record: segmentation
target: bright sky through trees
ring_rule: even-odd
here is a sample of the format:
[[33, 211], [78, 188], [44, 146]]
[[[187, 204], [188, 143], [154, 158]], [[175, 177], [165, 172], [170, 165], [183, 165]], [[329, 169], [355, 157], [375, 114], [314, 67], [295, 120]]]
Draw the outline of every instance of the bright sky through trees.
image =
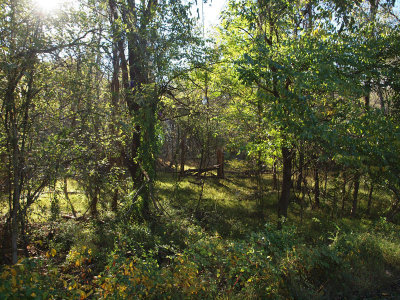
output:
[[211, 26], [216, 25], [219, 21], [220, 14], [227, 2], [227, 0], [215, 0], [210, 3], [205, 4], [204, 7], [205, 25], [207, 26]]
[[198, 3], [200, 18], [202, 21], [203, 17], [201, 10], [203, 6], [204, 12], [204, 21], [205, 33], [209, 32], [212, 28], [212, 27], [217, 25], [218, 24], [220, 20], [219, 21], [221, 11], [223, 10], [227, 3], [227, 0], [215, 0], [211, 1], [208, 1], [208, 3], [204, 3], [202, 7], [201, 1]]
[[34, 0], [34, 2], [41, 11], [46, 12], [51, 12], [59, 8], [60, 8], [64, 1], [62, 0]]

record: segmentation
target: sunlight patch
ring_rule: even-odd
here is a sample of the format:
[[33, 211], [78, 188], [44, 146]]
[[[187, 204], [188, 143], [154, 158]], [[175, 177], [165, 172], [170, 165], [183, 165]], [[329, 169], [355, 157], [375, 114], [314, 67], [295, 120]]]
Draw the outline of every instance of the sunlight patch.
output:
[[60, 9], [63, 4], [64, 1], [62, 0], [33, 0], [34, 3], [37, 8], [43, 12], [50, 13]]

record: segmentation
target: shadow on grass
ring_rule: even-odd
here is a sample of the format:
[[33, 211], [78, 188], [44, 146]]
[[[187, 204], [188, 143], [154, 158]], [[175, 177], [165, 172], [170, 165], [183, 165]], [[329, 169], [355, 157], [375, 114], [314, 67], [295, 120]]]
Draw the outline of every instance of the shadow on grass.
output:
[[[204, 179], [204, 188], [202, 193], [202, 183], [191, 177], [185, 177], [178, 181], [171, 174], [162, 174], [159, 178], [159, 183], [157, 186], [157, 194], [162, 201], [172, 208], [179, 210], [179, 214], [189, 218], [208, 232], [213, 233], [217, 232], [221, 236], [229, 238], [242, 238], [247, 234], [263, 227], [266, 222], [275, 219], [276, 203], [276, 192], [267, 189], [260, 198], [254, 178], [243, 178], [231, 175], [227, 179], [208, 178]], [[267, 177], [263, 179], [263, 186], [268, 187], [272, 182], [271, 178]]]

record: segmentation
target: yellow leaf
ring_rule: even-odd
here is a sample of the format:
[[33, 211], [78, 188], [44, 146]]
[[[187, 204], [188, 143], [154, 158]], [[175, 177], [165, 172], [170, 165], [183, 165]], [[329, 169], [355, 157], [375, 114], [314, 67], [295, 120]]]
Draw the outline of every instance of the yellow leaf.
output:
[[9, 274], [8, 271], [4, 271], [1, 275], [2, 280], [3, 279], [6, 279], [7, 278]]
[[32, 292], [31, 297], [36, 297], [36, 295], [37, 294], [33, 293]]
[[93, 290], [89, 291], [86, 295], [86, 297], [89, 297], [92, 293], [93, 295]]
[[56, 250], [55, 249], [51, 249], [51, 255], [54, 257], [56, 254]]
[[15, 276], [14, 278], [13, 276], [11, 282], [12, 280], [12, 286], [15, 287], [17, 283], [16, 280]]
[[11, 269], [10, 271], [12, 275], [12, 276], [16, 276], [17, 274], [17, 273], [15, 269]]

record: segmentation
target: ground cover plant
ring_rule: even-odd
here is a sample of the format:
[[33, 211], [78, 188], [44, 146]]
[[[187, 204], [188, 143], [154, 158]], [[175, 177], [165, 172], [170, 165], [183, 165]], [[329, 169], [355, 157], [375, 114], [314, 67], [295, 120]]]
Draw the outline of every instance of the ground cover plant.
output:
[[[29, 257], [21, 259], [16, 265], [3, 267], [1, 275], [2, 281], [0, 290], [3, 299], [34, 298], [128, 298], [132, 296], [146, 298], [242, 298], [323, 299], [358, 298], [373, 299], [398, 296], [398, 277], [400, 273], [399, 226], [388, 222], [384, 218], [366, 219], [352, 219], [348, 217], [327, 217], [325, 212], [306, 208], [301, 222], [298, 206], [293, 208], [294, 213], [284, 223], [281, 230], [277, 230], [277, 220], [273, 204], [276, 200], [276, 192], [266, 199], [264, 217], [257, 213], [258, 202], [251, 196], [256, 187], [254, 178], [238, 178], [232, 175], [232, 180], [205, 179], [208, 188], [195, 212], [201, 188], [191, 182], [196, 178], [186, 178], [179, 182], [175, 199], [166, 196], [162, 203], [168, 214], [154, 216], [154, 220], [142, 222], [121, 220], [103, 210], [97, 220], [79, 221], [58, 216], [56, 221], [35, 222], [29, 230]], [[173, 190], [174, 180], [172, 174], [164, 174], [157, 185], [160, 196], [166, 189]], [[232, 184], [232, 188], [225, 193], [213, 188], [223, 184]], [[242, 191], [242, 197], [238, 197], [237, 193], [229, 194], [236, 190]], [[50, 218], [51, 211], [49, 206], [47, 211]]]

